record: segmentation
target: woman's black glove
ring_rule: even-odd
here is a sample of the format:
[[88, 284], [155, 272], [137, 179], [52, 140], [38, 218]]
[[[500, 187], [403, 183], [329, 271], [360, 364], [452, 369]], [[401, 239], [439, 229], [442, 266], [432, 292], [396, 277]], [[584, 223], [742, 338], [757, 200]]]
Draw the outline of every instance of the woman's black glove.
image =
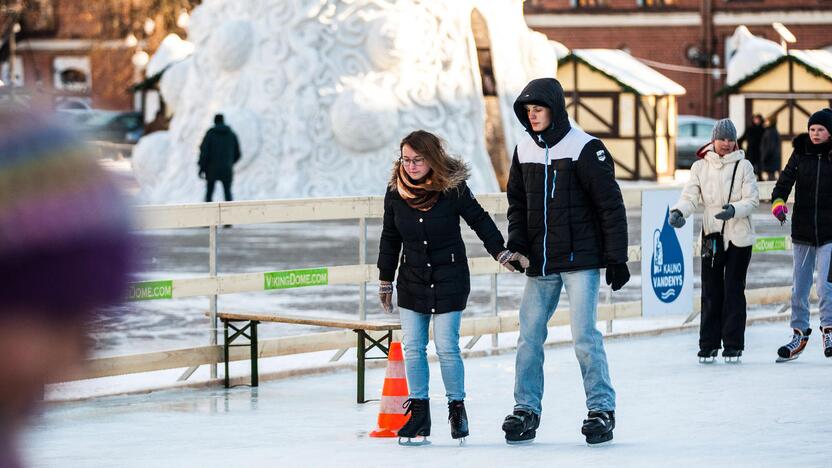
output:
[[722, 207], [724, 210], [718, 213], [713, 217], [725, 221], [734, 217], [735, 215], [735, 209], [732, 204], [727, 204]]

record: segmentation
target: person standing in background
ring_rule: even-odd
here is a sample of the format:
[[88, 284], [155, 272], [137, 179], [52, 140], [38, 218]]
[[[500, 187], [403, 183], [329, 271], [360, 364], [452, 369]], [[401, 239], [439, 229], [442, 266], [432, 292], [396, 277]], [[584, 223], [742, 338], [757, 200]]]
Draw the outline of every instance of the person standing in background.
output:
[[761, 143], [764, 130], [763, 123], [763, 118], [761, 114], [754, 114], [752, 118], [752, 123], [746, 129], [743, 135], [738, 139], [737, 143], [742, 150], [744, 145], [745, 159], [751, 163], [755, 173], [759, 179], [760, 172], [761, 152]]
[[776, 116], [770, 116], [765, 120], [765, 124], [760, 146], [760, 179], [771, 181], [777, 179], [781, 166], [782, 151], [781, 146], [781, 138], [777, 128]]
[[233, 166], [242, 158], [238, 140], [231, 128], [226, 125], [222, 114], [217, 114], [214, 119], [215, 125], [208, 130], [200, 146], [199, 169], [199, 176], [207, 181], [206, 187], [205, 202], [212, 202], [214, 188], [218, 180], [223, 184], [225, 201], [233, 201], [231, 188], [233, 177]]

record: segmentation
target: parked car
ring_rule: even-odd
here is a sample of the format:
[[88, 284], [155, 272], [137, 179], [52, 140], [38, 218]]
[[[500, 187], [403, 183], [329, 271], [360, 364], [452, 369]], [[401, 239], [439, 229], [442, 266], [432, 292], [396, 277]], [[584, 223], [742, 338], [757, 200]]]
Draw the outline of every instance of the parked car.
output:
[[76, 118], [75, 123], [79, 130], [86, 139], [97, 140], [119, 143], [136, 143], [143, 134], [144, 127], [141, 112], [131, 111], [127, 112], [92, 110], [83, 118]]
[[696, 154], [697, 150], [709, 142], [716, 120], [711, 118], [699, 116], [685, 115], [679, 115], [676, 146], [676, 167], [680, 169], [689, 169], [697, 159]]

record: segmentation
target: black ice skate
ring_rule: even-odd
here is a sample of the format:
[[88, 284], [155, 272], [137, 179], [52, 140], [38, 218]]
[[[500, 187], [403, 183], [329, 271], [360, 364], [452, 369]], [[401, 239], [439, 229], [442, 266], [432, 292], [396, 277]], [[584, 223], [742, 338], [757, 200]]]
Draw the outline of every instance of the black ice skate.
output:
[[808, 338], [811, 333], [811, 327], [805, 331], [805, 333], [798, 329], [793, 329], [794, 333], [790, 342], [779, 348], [777, 352], [778, 356], [776, 362], [787, 362], [796, 359], [803, 352], [806, 347], [808, 342]]
[[723, 352], [722, 355], [726, 363], [731, 363], [736, 364], [741, 362], [742, 350], [730, 347], [726, 347]]
[[451, 426], [451, 434], [453, 439], [459, 439], [459, 445], [464, 446], [466, 438], [469, 434], [467, 413], [463, 401], [451, 401], [448, 403], [449, 413], [448, 419]]
[[582, 434], [586, 436], [586, 442], [591, 446], [596, 446], [603, 443], [610, 442], [613, 438], [613, 430], [615, 427], [615, 418], [614, 411], [589, 411], [587, 419], [583, 420], [583, 425], [581, 430]]
[[823, 339], [824, 355], [828, 358], [832, 357], [832, 327], [827, 327], [825, 328], [821, 327], [821, 331], [823, 334]]
[[[408, 399], [402, 406], [406, 408], [405, 415], [410, 414], [410, 417], [407, 422], [398, 432], [398, 441], [399, 445], [412, 446], [418, 446], [431, 444], [427, 439], [430, 434], [431, 424], [429, 399]], [[422, 440], [413, 441], [412, 439], [418, 437], [422, 437]]]
[[536, 436], [536, 430], [539, 426], [540, 416], [532, 412], [520, 409], [515, 409], [512, 414], [507, 416], [504, 421], [502, 428], [505, 433], [506, 442], [511, 445], [527, 444], [533, 442]]
[[709, 364], [715, 362], [715, 357], [716, 359], [718, 353], [718, 349], [714, 348], [715, 349], [708, 349], [702, 348], [697, 354], [700, 363]]

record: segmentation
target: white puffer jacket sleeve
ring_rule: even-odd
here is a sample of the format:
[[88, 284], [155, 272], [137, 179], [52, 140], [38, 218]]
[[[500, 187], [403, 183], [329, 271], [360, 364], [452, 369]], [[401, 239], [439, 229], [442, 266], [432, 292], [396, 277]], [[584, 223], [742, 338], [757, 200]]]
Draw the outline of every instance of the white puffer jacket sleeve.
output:
[[[703, 227], [706, 234], [723, 231], [723, 221], [716, 219], [715, 215], [720, 212], [725, 204], [733, 204], [735, 211], [735, 216], [724, 223], [724, 235], [725, 245], [732, 244], [738, 247], [746, 247], [754, 244], [754, 229], [750, 217], [759, 204], [759, 192], [753, 167], [749, 161], [745, 160], [743, 152], [739, 150], [721, 158], [711, 151], [703, 158], [693, 164], [689, 181], [685, 186], [679, 200], [671, 209], [679, 210], [685, 218], [690, 217], [700, 205], [704, 208]], [[738, 163], [732, 191], [728, 193], [734, 169], [735, 163]]]

